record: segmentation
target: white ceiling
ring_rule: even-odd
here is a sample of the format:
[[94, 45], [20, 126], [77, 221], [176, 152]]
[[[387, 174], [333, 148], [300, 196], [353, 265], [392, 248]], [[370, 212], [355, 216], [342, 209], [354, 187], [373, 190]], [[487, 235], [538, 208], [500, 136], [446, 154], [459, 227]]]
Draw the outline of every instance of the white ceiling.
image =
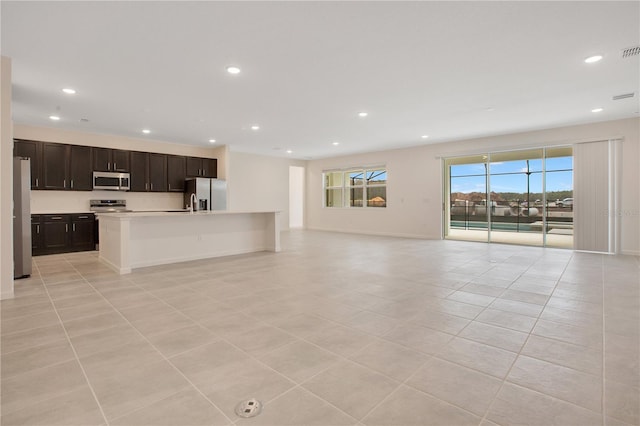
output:
[[[640, 44], [640, 2], [21, 2], [1, 1], [2, 55], [13, 58], [13, 111], [15, 123], [49, 126], [207, 146], [211, 137], [234, 150], [299, 158], [316, 158], [575, 124], [637, 116], [640, 75], [639, 56], [623, 59], [620, 50]], [[605, 55], [601, 62], [589, 65], [582, 61], [593, 53]], [[636, 91], [633, 99], [613, 101], [611, 96]], [[243, 70], [233, 77], [224, 70], [233, 63]], [[67, 96], [60, 90], [65, 87], [77, 89], [77, 95]], [[62, 117], [59, 122], [48, 120], [53, 113]], [[359, 118], [357, 112], [368, 111], [369, 117]], [[142, 128], [152, 129], [150, 135], [141, 135]], [[595, 107], [605, 108], [601, 113], [590, 112]], [[249, 129], [259, 123], [260, 131]]]

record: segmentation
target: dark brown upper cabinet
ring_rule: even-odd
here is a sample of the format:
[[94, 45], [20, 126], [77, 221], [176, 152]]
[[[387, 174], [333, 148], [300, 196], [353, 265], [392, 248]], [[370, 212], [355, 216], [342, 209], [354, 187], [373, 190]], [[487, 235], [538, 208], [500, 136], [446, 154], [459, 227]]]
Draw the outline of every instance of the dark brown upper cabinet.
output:
[[94, 171], [130, 172], [129, 155], [130, 151], [105, 148], [93, 148], [93, 167]]
[[92, 171], [131, 172], [131, 191], [140, 192], [183, 192], [185, 188], [185, 178], [190, 177], [217, 177], [217, 159], [172, 155], [105, 148], [16, 139], [14, 143], [14, 156], [31, 158], [31, 189], [67, 190], [92, 190]]
[[156, 192], [166, 192], [167, 190], [168, 179], [167, 170], [167, 155], [165, 154], [149, 153], [148, 170], [149, 191]]
[[42, 169], [43, 183], [42, 188], [60, 190], [70, 189], [69, 168], [69, 145], [53, 143], [43, 143], [43, 160]]
[[91, 148], [87, 146], [83, 146], [71, 145], [69, 151], [69, 178], [70, 182], [69, 185], [71, 190], [86, 191], [92, 190], [92, 182], [91, 153]]
[[217, 160], [215, 159], [194, 157], [186, 157], [186, 177], [206, 177], [213, 178], [217, 177]]
[[148, 191], [148, 153], [133, 151], [130, 154], [130, 191], [135, 192], [143, 192]]
[[19, 157], [30, 158], [31, 180], [31, 189], [41, 189], [42, 180], [41, 175], [42, 144], [43, 142], [26, 140], [14, 140], [14, 156]]
[[133, 151], [130, 156], [131, 191], [140, 192], [167, 192], [167, 154], [161, 154]]
[[167, 158], [167, 182], [168, 186], [167, 190], [170, 192], [183, 192], [185, 188], [186, 168], [186, 158], [182, 156], [168, 155]]

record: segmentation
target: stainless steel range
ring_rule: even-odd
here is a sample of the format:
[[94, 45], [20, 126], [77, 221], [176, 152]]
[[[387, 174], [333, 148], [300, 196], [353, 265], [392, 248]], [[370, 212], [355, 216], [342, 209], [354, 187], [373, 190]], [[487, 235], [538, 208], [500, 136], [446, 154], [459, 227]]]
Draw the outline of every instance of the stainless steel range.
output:
[[132, 212], [126, 206], [126, 200], [90, 200], [90, 210], [99, 213], [107, 213], [112, 212], [116, 213], [127, 212]]
[[[114, 213], [131, 212], [132, 210], [127, 209], [126, 204], [126, 200], [90, 200], [90, 211], [97, 213]], [[95, 225], [95, 229], [96, 249], [99, 249], [99, 215], [96, 215]]]

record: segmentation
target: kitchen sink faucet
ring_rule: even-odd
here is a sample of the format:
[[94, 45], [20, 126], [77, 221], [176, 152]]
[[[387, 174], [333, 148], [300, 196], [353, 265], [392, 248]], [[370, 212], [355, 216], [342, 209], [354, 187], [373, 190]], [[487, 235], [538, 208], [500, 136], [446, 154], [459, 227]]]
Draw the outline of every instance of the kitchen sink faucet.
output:
[[190, 197], [190, 206], [189, 204], [190, 213], [193, 213], [194, 211], [194, 203], [197, 203], [197, 198], [195, 193], [192, 193]]

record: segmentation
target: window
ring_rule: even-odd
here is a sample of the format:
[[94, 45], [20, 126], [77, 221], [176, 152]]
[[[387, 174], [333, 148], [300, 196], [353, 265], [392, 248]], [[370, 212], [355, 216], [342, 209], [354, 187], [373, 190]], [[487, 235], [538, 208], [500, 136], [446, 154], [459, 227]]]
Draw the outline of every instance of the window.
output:
[[347, 207], [351, 208], [386, 207], [387, 201], [386, 185], [387, 181], [387, 173], [385, 167], [367, 169], [361, 168], [352, 168], [340, 171], [328, 171], [324, 172], [324, 207]]

